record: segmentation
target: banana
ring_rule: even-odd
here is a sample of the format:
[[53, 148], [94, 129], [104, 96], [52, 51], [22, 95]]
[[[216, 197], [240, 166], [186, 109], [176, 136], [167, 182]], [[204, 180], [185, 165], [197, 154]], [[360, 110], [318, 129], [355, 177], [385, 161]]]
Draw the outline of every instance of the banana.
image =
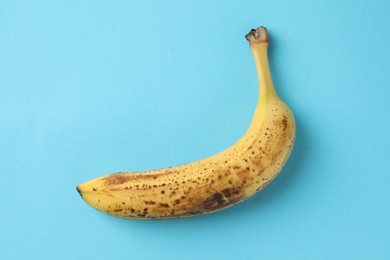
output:
[[78, 186], [77, 190], [83, 199], [92, 207], [111, 216], [129, 219], [160, 219], [181, 218], [211, 213], [234, 205], [252, 196], [263, 188], [275, 178], [287, 161], [293, 147], [295, 136], [295, 121], [292, 113], [286, 104], [278, 97], [272, 82], [268, 61], [267, 50], [269, 37], [265, 27], [259, 27], [250, 31], [246, 36], [254, 56], [260, 88], [260, 97], [251, 124], [243, 136], [232, 146], [210, 157], [177, 166], [154, 170], [133, 172], [120, 172], [107, 175], [86, 182]]

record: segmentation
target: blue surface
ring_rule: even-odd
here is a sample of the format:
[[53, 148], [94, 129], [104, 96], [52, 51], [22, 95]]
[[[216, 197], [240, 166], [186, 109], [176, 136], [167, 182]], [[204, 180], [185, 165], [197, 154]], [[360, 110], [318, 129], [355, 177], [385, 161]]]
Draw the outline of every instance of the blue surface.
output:
[[[0, 4], [0, 194], [2, 199], [0, 229], [0, 259], [388, 259], [390, 252], [390, 181], [389, 166], [390, 34], [389, 1], [262, 1], [119, 1], [25, 1], [3, 0]], [[276, 88], [295, 113], [297, 124], [297, 140], [292, 156], [279, 177], [264, 190], [249, 200], [227, 210], [201, 217], [164, 221], [128, 221], [107, 216], [89, 207], [76, 193], [76, 185], [100, 175], [117, 171], [149, 169], [179, 164], [211, 155], [231, 145], [243, 134], [250, 121], [257, 99], [257, 78], [252, 55], [244, 36], [251, 27], [266, 25], [271, 33], [270, 62]]]

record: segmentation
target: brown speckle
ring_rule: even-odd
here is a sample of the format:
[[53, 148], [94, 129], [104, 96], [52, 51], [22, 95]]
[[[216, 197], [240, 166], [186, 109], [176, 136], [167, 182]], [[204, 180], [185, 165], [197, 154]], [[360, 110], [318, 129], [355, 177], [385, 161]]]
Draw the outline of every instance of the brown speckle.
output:
[[193, 216], [200, 215], [204, 213], [201, 211], [190, 211], [188, 212], [177, 214], [172, 214], [171, 217], [176, 217], [181, 218], [179, 217]]
[[126, 176], [122, 173], [118, 173], [116, 174], [112, 174], [107, 177], [104, 179], [106, 184], [108, 185], [117, 184], [122, 184], [126, 182], [127, 182], [133, 178], [133, 176]]
[[238, 189], [231, 188], [228, 188], [224, 189], [221, 191], [224, 195], [225, 197], [229, 198], [234, 196], [238, 196], [240, 194], [240, 190]]
[[168, 203], [159, 203], [160, 206], [165, 208], [169, 208], [170, 207]]
[[207, 209], [217, 208], [221, 206], [224, 202], [222, 194], [218, 193], [214, 193], [210, 198], [206, 199], [203, 203], [204, 208]]
[[283, 131], [286, 131], [288, 123], [287, 121], [287, 117], [284, 117], [283, 121], [282, 119], [283, 126], [283, 128], [284, 126]]

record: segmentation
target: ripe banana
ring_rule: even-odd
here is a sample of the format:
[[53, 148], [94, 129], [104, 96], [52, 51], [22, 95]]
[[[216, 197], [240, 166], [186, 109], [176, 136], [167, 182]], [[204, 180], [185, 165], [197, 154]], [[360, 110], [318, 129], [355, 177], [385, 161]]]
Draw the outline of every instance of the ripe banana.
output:
[[267, 52], [268, 42], [268, 33], [264, 26], [250, 31], [246, 36], [254, 56], [260, 86], [260, 97], [251, 124], [243, 137], [230, 147], [223, 151], [207, 158], [178, 166], [147, 171], [133, 172], [119, 172], [100, 177], [79, 185], [77, 189], [82, 198], [91, 206], [107, 214], [118, 217], [130, 219], [162, 219], [179, 218], [200, 215], [217, 211], [229, 207], [250, 197], [270, 183], [281, 170], [288, 158], [293, 147], [295, 136], [295, 123], [293, 115], [288, 107], [278, 96], [274, 89], [269, 68]]

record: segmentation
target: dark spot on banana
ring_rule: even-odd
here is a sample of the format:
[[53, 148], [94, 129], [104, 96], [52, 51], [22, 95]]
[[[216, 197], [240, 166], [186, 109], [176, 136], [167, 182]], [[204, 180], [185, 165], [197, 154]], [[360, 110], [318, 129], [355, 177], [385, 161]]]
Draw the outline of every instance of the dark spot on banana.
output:
[[123, 174], [117, 173], [119, 174], [113, 174], [105, 178], [105, 183], [106, 185], [121, 184], [128, 182], [128, 181], [133, 178], [128, 177], [130, 176], [124, 176]]
[[204, 199], [203, 206], [206, 210], [207, 209], [217, 208], [223, 204], [224, 202], [224, 201], [223, 197], [221, 193], [214, 193], [211, 197], [205, 200]]
[[282, 121], [283, 126], [283, 128], [284, 126], [283, 131], [286, 131], [288, 123], [287, 118], [285, 115], [284, 118]]
[[78, 186], [77, 185], [76, 189], [79, 194], [81, 197], [82, 198], [83, 198], [82, 193]]
[[238, 189], [231, 188], [228, 188], [224, 189], [221, 191], [226, 198], [229, 198], [238, 196], [240, 194], [240, 190]]
[[169, 208], [170, 207], [168, 203], [159, 203], [160, 206], [165, 208]]
[[[174, 210], [172, 214], [171, 212], [170, 218], [180, 218], [184, 217], [193, 216], [204, 214], [202, 211], [192, 211], [181, 213], [179, 213], [175, 214]], [[161, 218], [159, 219], [163, 219], [165, 218]]]

